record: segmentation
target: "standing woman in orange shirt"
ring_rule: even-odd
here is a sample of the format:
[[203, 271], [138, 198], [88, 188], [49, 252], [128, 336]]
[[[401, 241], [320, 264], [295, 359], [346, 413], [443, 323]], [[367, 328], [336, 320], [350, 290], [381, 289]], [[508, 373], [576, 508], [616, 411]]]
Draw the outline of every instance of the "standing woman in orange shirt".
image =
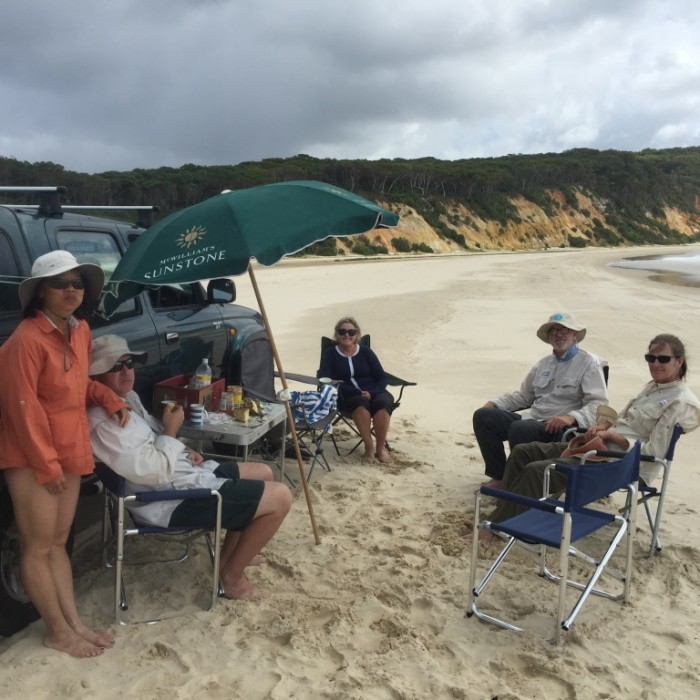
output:
[[128, 421], [128, 411], [124, 402], [102, 384], [90, 381], [88, 375], [92, 343], [89, 325], [73, 316], [85, 302], [96, 301], [103, 286], [104, 273], [98, 265], [79, 263], [71, 253], [59, 250], [40, 256], [33, 264], [31, 276], [21, 283], [19, 293], [24, 319], [0, 349], [0, 463], [11, 498], [21, 541], [20, 573], [25, 590], [46, 624], [45, 645], [78, 657], [93, 657], [114, 644], [110, 633], [89, 629], [80, 619], [74, 597], [71, 565], [65, 547], [76, 509], [81, 476], [94, 470], [86, 412], [87, 401], [101, 405], [123, 425]]

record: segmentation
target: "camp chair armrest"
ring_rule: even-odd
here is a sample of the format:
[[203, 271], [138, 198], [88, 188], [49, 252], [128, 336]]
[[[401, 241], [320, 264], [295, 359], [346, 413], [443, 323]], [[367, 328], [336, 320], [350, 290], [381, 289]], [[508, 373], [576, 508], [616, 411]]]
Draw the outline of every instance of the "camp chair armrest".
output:
[[201, 488], [197, 489], [150, 491], [139, 492], [125, 498], [125, 501], [133, 500], [137, 502], [146, 503], [173, 500], [195, 500], [208, 499], [215, 495], [215, 490]]
[[[293, 381], [311, 385], [315, 385], [319, 382], [316, 377], [309, 375], [285, 372], [285, 378]], [[278, 371], [275, 371], [273, 375], [277, 378], [281, 377]]]
[[[626, 452], [613, 450], [596, 450], [591, 452], [597, 456], [614, 458], [618, 459], [625, 456]], [[640, 455], [640, 461], [649, 462], [662, 461], [652, 455]]]
[[556, 512], [557, 508], [561, 508], [562, 504], [556, 501], [536, 499], [502, 489], [494, 488], [486, 486], [480, 486], [480, 494], [508, 501], [547, 512]]
[[400, 387], [399, 395], [395, 402], [394, 408], [396, 408], [400, 405], [402, 398], [404, 389], [408, 386], [414, 386], [417, 384], [414, 382], [410, 382], [402, 379], [394, 375], [385, 372], [386, 379], [389, 386], [396, 386]]
[[416, 386], [416, 382], [411, 382], [398, 377], [395, 375], [385, 372], [385, 377], [386, 375], [388, 385], [393, 386], [403, 386], [401, 387], [410, 386]]
[[582, 434], [586, 432], [587, 428], [582, 427], [577, 425], [574, 425], [567, 428], [564, 432], [562, 436], [562, 441], [568, 443], [574, 436], [578, 434]]
[[247, 387], [244, 390], [246, 395], [265, 402], [268, 403], [274, 403], [278, 404], [283, 402], [273, 396], [269, 396], [265, 394], [251, 389]]

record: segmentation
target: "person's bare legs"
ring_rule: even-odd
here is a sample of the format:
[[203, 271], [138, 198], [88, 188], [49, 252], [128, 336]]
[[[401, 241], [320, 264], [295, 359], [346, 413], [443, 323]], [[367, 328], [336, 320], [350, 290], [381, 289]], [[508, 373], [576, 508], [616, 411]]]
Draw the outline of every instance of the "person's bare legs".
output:
[[274, 480], [274, 475], [271, 467], [267, 464], [260, 462], [239, 462], [237, 465], [238, 467], [240, 478], [245, 479], [272, 481]]
[[375, 460], [375, 452], [371, 430], [371, 416], [368, 410], [361, 406], [353, 410], [352, 418], [356, 425], [359, 433], [363, 442], [365, 451], [364, 458], [372, 464]]
[[20, 563], [20, 573], [25, 590], [47, 626], [47, 634], [44, 640], [45, 645], [77, 657], [93, 657], [102, 653], [103, 648], [114, 644], [111, 636], [91, 630], [80, 621], [74, 598], [71, 565], [64, 547], [74, 515], [81, 479], [76, 476], [66, 476], [67, 489], [60, 495], [53, 495], [36, 482], [33, 470], [26, 468], [5, 470], [5, 477], [10, 493], [22, 544]]
[[390, 414], [384, 409], [380, 409], [373, 417], [373, 421], [376, 439], [376, 454], [379, 461], [383, 463], [387, 463], [391, 461], [391, 455], [386, 447], [386, 439], [390, 423]]
[[[274, 481], [274, 475], [270, 466], [260, 462], [238, 462], [238, 466], [240, 478], [266, 481], [270, 482]], [[240, 531], [227, 531], [222, 546], [220, 554], [220, 569], [224, 570], [231, 555], [239, 541], [241, 533]], [[257, 565], [265, 560], [258, 552], [249, 563], [248, 565]]]
[[279, 482], [266, 482], [264, 484], [264, 491], [252, 522], [239, 533], [227, 533], [222, 551], [226, 550], [225, 564], [222, 564], [220, 575], [225, 597], [237, 599], [254, 599], [257, 595], [257, 591], [244, 575], [244, 571], [260, 550], [274, 535], [289, 511], [292, 501], [291, 493], [287, 486]]

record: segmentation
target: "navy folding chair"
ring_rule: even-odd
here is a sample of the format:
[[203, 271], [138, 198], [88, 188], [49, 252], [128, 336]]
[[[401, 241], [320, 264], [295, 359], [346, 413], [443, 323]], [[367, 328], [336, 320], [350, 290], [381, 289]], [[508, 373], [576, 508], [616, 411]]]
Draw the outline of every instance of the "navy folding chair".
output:
[[[388, 387], [399, 390], [398, 397], [395, 397], [392, 409], [392, 413], [398, 409], [402, 400], [404, 389], [409, 386], [416, 386], [416, 382], [411, 382], [398, 377], [385, 371], [388, 382]], [[353, 432], [358, 438], [357, 442], [344, 454], [349, 455], [356, 451], [362, 444], [362, 440], [352, 418], [350, 413], [338, 410], [334, 422], [334, 426], [341, 422]], [[323, 335], [321, 339], [321, 355], [328, 348], [335, 345], [335, 341]], [[369, 334], [365, 334], [358, 340], [359, 344], [368, 347], [371, 345], [371, 338]], [[331, 431], [331, 438], [337, 454], [341, 455], [341, 449], [333, 433]], [[391, 449], [387, 442], [387, 449]]]
[[[506, 538], [505, 545], [480, 582], [476, 584], [479, 549], [479, 527], [474, 528], [467, 614], [509, 630], [522, 631], [522, 627], [485, 612], [477, 606], [477, 600], [516, 544], [521, 543], [528, 549], [535, 548], [539, 554], [539, 575], [559, 583], [559, 588], [554, 635], [548, 640], [557, 644], [562, 630], [568, 630], [588, 597], [591, 593], [615, 600], [629, 601], [632, 566], [632, 550], [637, 504], [637, 484], [639, 479], [640, 447], [639, 443], [619, 461], [576, 465], [552, 464], [547, 469], [542, 499], [534, 499], [500, 489], [483, 486], [476, 493], [475, 523], [479, 521], [481, 498], [486, 495], [527, 506], [529, 510], [499, 523], [486, 521], [480, 526]], [[614, 533], [603, 552], [592, 556], [572, 546], [606, 527], [614, 528]], [[627, 489], [627, 505], [623, 514], [589, 505], [621, 489]], [[567, 476], [567, 486], [563, 501], [549, 496], [549, 473], [553, 468]], [[569, 560], [572, 555], [594, 567], [587, 581], [569, 580]], [[623, 572], [616, 571], [608, 565], [616, 549], [625, 538], [625, 563]], [[597, 583], [604, 573], [621, 582], [621, 591], [616, 593], [600, 588]], [[568, 586], [582, 591], [570, 612], [566, 613], [566, 595]], [[547, 553], [553, 549], [559, 550], [558, 574], [553, 573], [547, 566]]]
[[[103, 524], [103, 565], [109, 565], [107, 551], [113, 546], [114, 552], [112, 563], [115, 577], [114, 590], [114, 607], [115, 623], [122, 625], [127, 624], [122, 613], [128, 609], [123, 572], [125, 561], [125, 538], [134, 536], [149, 535], [183, 536], [183, 555], [175, 559], [160, 563], [172, 563], [182, 561], [188, 557], [190, 542], [194, 536], [204, 535], [212, 565], [211, 592], [211, 603], [208, 609], [213, 607], [220, 593], [219, 570], [219, 559], [221, 540], [221, 515], [222, 505], [221, 496], [218, 491], [207, 489], [171, 490], [163, 491], [147, 491], [127, 495], [126, 480], [104, 464], [98, 463], [95, 471], [103, 485], [105, 498]], [[135, 520], [128, 514], [127, 507], [129, 503], [146, 503], [173, 500], [207, 500], [216, 498], [217, 509], [216, 518], [216, 526], [213, 531], [198, 527], [157, 527], [135, 523], [129, 525], [128, 520]], [[156, 622], [164, 618], [157, 618], [138, 621], [146, 623]]]
[[[665, 503], [671, 465], [674, 458], [676, 443], [684, 431], [680, 424], [676, 424], [673, 429], [665, 457], [641, 454], [640, 458], [641, 462], [653, 462], [659, 464], [662, 469], [662, 478], [660, 487], [653, 486], [640, 479], [639, 490], [640, 496], [639, 503], [643, 504], [652, 536], [648, 557], [653, 557], [661, 548], [659, 536], [659, 531]], [[618, 458], [624, 454], [618, 451], [601, 450], [589, 452], [588, 456], [600, 456]], [[650, 505], [652, 500], [657, 500], [655, 510]]]
[[[316, 463], [320, 464], [326, 471], [330, 472], [331, 468], [324, 452], [323, 442], [325, 437], [332, 434], [332, 426], [337, 414], [334, 400], [333, 406], [325, 415], [315, 419], [307, 412], [307, 407], [301, 399], [297, 401], [291, 400], [289, 405], [292, 410], [297, 437], [302, 454], [310, 454], [310, 461], [306, 482], [310, 482]], [[296, 392], [292, 392], [292, 397], [296, 396]]]

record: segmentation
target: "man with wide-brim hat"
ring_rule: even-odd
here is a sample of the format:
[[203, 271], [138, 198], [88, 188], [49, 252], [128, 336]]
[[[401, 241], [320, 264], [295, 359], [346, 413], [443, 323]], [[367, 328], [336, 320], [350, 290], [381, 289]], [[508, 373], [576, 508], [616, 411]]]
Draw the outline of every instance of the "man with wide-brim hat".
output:
[[[258, 462], [226, 462], [221, 464], [204, 458], [176, 438], [184, 419], [183, 406], [173, 403], [163, 407], [161, 422], [148, 413], [133, 388], [135, 377], [134, 361], [143, 362], [145, 353], [132, 350], [125, 339], [116, 335], [104, 335], [95, 339], [89, 374], [125, 400], [131, 410], [132, 419], [126, 427], [120, 429], [101, 406], [90, 406], [88, 412], [92, 450], [98, 459], [126, 480], [129, 494], [146, 490], [163, 491], [201, 488], [218, 490], [222, 499], [222, 527], [227, 531], [222, 548], [220, 576], [224, 597], [253, 600], [259, 594], [244, 573], [245, 567], [259, 560], [257, 554], [276, 532], [292, 505], [291, 493], [285, 484], [273, 480], [273, 473], [268, 465]], [[212, 501], [198, 506], [191, 502], [169, 500], [129, 503], [129, 510], [139, 523], [153, 526], [213, 527], [216, 507]]]
[[[608, 402], [607, 388], [601, 359], [579, 347], [586, 334], [586, 328], [569, 313], [554, 313], [538, 329], [536, 334], [539, 339], [552, 346], [552, 353], [542, 358], [529, 372], [523, 381], [519, 390], [502, 394], [475, 411], [473, 417], [473, 429], [485, 463], [485, 473], [490, 479], [489, 486], [501, 487], [506, 461], [504, 443], [507, 439], [511, 449], [518, 444], [532, 442], [553, 442], [561, 440], [565, 431], [572, 426], [585, 428], [595, 425], [597, 407]], [[529, 408], [529, 414], [526, 418], [517, 412]]]

